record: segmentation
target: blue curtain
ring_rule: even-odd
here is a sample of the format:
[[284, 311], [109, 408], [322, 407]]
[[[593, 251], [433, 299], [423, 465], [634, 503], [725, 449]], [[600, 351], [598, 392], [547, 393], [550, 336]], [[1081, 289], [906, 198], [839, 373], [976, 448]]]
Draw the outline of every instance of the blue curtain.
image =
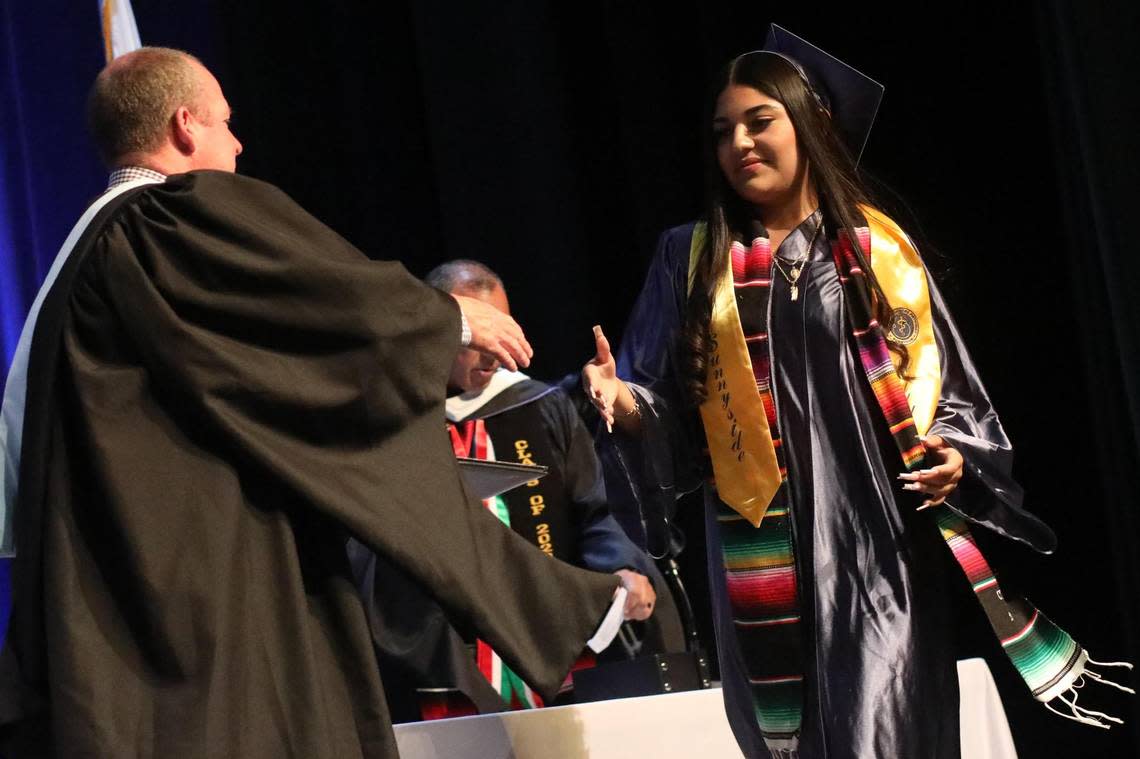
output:
[[[72, 0], [35, 0], [35, 2], [0, 2], [0, 337], [5, 378], [27, 311], [58, 248], [87, 203], [99, 193], [105, 181], [105, 173], [99, 165], [84, 129], [83, 104], [87, 89], [104, 62], [97, 2], [77, 3]], [[9, 562], [0, 560], [0, 636], [6, 629], [10, 603]]]

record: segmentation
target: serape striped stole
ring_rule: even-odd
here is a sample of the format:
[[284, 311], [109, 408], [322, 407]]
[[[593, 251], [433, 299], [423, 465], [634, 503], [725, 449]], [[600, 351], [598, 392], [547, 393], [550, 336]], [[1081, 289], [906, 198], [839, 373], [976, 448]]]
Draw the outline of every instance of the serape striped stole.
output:
[[[786, 480], [787, 473], [771, 385], [771, 373], [768, 331], [773, 257], [768, 238], [759, 235], [748, 249], [736, 241], [731, 250], [733, 297], [751, 371], [752, 386], [761, 403], [778, 483], [768, 503], [763, 504], [758, 526], [736, 510], [721, 504], [717, 516], [725, 568], [726, 584], [737, 640], [747, 669], [756, 719], [771, 752], [795, 751], [803, 712], [803, 639]], [[712, 405], [712, 413], [735, 413], [739, 407], [729, 391], [722, 391]], [[730, 340], [723, 338], [716, 350], [720, 361], [731, 360]], [[756, 434], [753, 429], [740, 434]]]
[[[481, 639], [476, 640], [476, 665], [479, 670], [509, 707], [514, 710], [540, 708], [544, 705], [541, 697], [516, 673], [506, 664], [490, 645]], [[447, 426], [456, 457], [469, 457], [489, 461], [496, 461], [493, 443], [489, 436], [484, 419], [474, 419], [456, 423], [449, 422]], [[510, 529], [510, 514], [507, 504], [501, 496], [494, 496], [483, 501], [485, 507]]]
[[[1119, 719], [1077, 705], [1077, 691], [1088, 678], [1130, 693], [1134, 691], [1107, 680], [1088, 665], [1131, 668], [1131, 664], [1092, 662], [1084, 648], [1025, 599], [1002, 590], [997, 577], [980, 550], [964, 518], [944, 503], [929, 509], [943, 537], [972, 588], [1001, 645], [1035, 697], [1058, 715], [1104, 729]], [[873, 315], [871, 289], [847, 236], [841, 234], [831, 245], [842, 284], [849, 317], [862, 366], [899, 451], [905, 468], [914, 472], [926, 467], [925, 451], [920, 438], [933, 420], [934, 408], [916, 424], [917, 410], [912, 417], [913, 394], [896, 369], [887, 346], [886, 332]], [[887, 288], [890, 279], [880, 275], [880, 263], [873, 259], [882, 252], [873, 239], [878, 236], [914, 251], [904, 233], [888, 218], [870, 209], [864, 209], [869, 226], [856, 230], [858, 242], [890, 300], [896, 294]], [[1048, 702], [1058, 700], [1068, 711], [1060, 712]], [[884, 262], [884, 268], [898, 269], [899, 262]], [[929, 313], [929, 304], [920, 313]]]

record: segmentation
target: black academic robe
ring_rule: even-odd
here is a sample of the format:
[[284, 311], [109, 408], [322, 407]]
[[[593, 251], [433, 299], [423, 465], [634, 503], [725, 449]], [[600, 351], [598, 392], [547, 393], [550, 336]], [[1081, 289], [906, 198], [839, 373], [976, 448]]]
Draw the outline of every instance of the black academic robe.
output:
[[[546, 477], [502, 494], [510, 512], [511, 528], [536, 546], [546, 546], [551, 555], [578, 566], [606, 572], [628, 567], [647, 575], [652, 572], [652, 564], [647, 555], [628, 538], [609, 512], [604, 485], [591, 436], [578, 416], [574, 405], [561, 389], [527, 378], [505, 389], [459, 423], [482, 418], [499, 461], [519, 461], [519, 445], [523, 446], [521, 455], [549, 468]], [[542, 511], [530, 507], [536, 493], [544, 499]]]
[[[483, 418], [498, 461], [516, 461], [519, 449], [550, 472], [533, 486], [524, 485], [503, 494], [511, 517], [511, 529], [537, 546], [546, 546], [556, 559], [603, 573], [629, 568], [649, 577], [659, 597], [654, 613], [641, 630], [646, 651], [684, 651], [684, 638], [678, 613], [663, 577], [643, 550], [634, 545], [609, 512], [604, 483], [591, 436], [565, 391], [527, 378], [503, 390], [459, 422]], [[417, 688], [457, 689], [469, 698], [480, 713], [503, 711], [507, 706], [474, 665], [461, 620], [453, 626], [445, 613], [411, 582], [403, 581], [383, 559], [353, 540], [348, 549], [362, 594], [395, 722], [420, 720]], [[529, 502], [537, 494], [543, 495], [543, 509], [536, 513]]]
[[[444, 385], [459, 344], [459, 315], [453, 300], [419, 283], [395, 263], [371, 261], [269, 184], [226, 173], [196, 172], [123, 195], [90, 226], [44, 303], [33, 338], [15, 527], [17, 544], [10, 632], [0, 659], [0, 722], [11, 757], [395, 757], [396, 751], [362, 606], [343, 549], [353, 535], [420, 582], [449, 612], [469, 622], [543, 693], [554, 692], [610, 603], [617, 579], [553, 563], [465, 497], [443, 426]], [[529, 577], [525, 588], [510, 581], [507, 565]]]
[[[836, 759], [887, 757], [956, 758], [958, 754], [958, 696], [950, 589], [966, 585], [928, 513], [914, 512], [921, 499], [900, 489], [901, 460], [861, 366], [844, 308], [843, 292], [825, 238], [808, 253], [803, 226], [790, 234], [777, 253], [790, 260], [808, 255], [795, 302], [783, 277], [773, 275], [769, 329], [773, 388], [787, 467], [805, 655], [805, 700], [800, 756]], [[601, 438], [612, 508], [651, 546], [665, 547], [675, 495], [698, 487], [704, 475], [703, 430], [677, 378], [684, 375], [679, 339], [686, 304], [688, 263], [693, 230], [692, 224], [668, 230], [662, 237], [643, 290], [633, 310], [618, 356], [618, 374], [635, 384], [642, 401], [643, 436], [636, 442], [617, 434]], [[964, 477], [947, 502], [970, 521], [1043, 552], [1055, 546], [1052, 530], [1022, 508], [1022, 490], [1011, 478], [1012, 449], [935, 283], [929, 280], [935, 334], [942, 361], [942, 389], [932, 433], [944, 436], [965, 457]], [[768, 757], [753, 711], [746, 666], [736, 645], [715, 515], [715, 492], [705, 487], [709, 577], [726, 709], [729, 722], [746, 757]]]

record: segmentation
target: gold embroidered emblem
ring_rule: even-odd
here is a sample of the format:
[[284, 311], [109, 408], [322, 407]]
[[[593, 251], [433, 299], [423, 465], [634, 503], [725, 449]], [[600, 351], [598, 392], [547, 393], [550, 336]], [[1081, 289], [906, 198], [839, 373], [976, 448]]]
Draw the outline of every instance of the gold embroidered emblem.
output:
[[899, 345], [910, 345], [917, 341], [919, 333], [919, 326], [916, 314], [908, 308], [899, 307], [892, 311], [890, 327], [888, 333], [888, 339], [892, 342]]

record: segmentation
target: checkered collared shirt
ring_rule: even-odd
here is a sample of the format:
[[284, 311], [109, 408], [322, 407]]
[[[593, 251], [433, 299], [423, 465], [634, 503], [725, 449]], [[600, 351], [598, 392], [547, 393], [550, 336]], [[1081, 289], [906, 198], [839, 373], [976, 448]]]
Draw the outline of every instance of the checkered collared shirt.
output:
[[140, 166], [128, 166], [115, 169], [109, 176], [107, 189], [111, 189], [126, 182], [141, 179], [150, 179], [159, 182], [164, 182], [167, 176], [156, 171]]

